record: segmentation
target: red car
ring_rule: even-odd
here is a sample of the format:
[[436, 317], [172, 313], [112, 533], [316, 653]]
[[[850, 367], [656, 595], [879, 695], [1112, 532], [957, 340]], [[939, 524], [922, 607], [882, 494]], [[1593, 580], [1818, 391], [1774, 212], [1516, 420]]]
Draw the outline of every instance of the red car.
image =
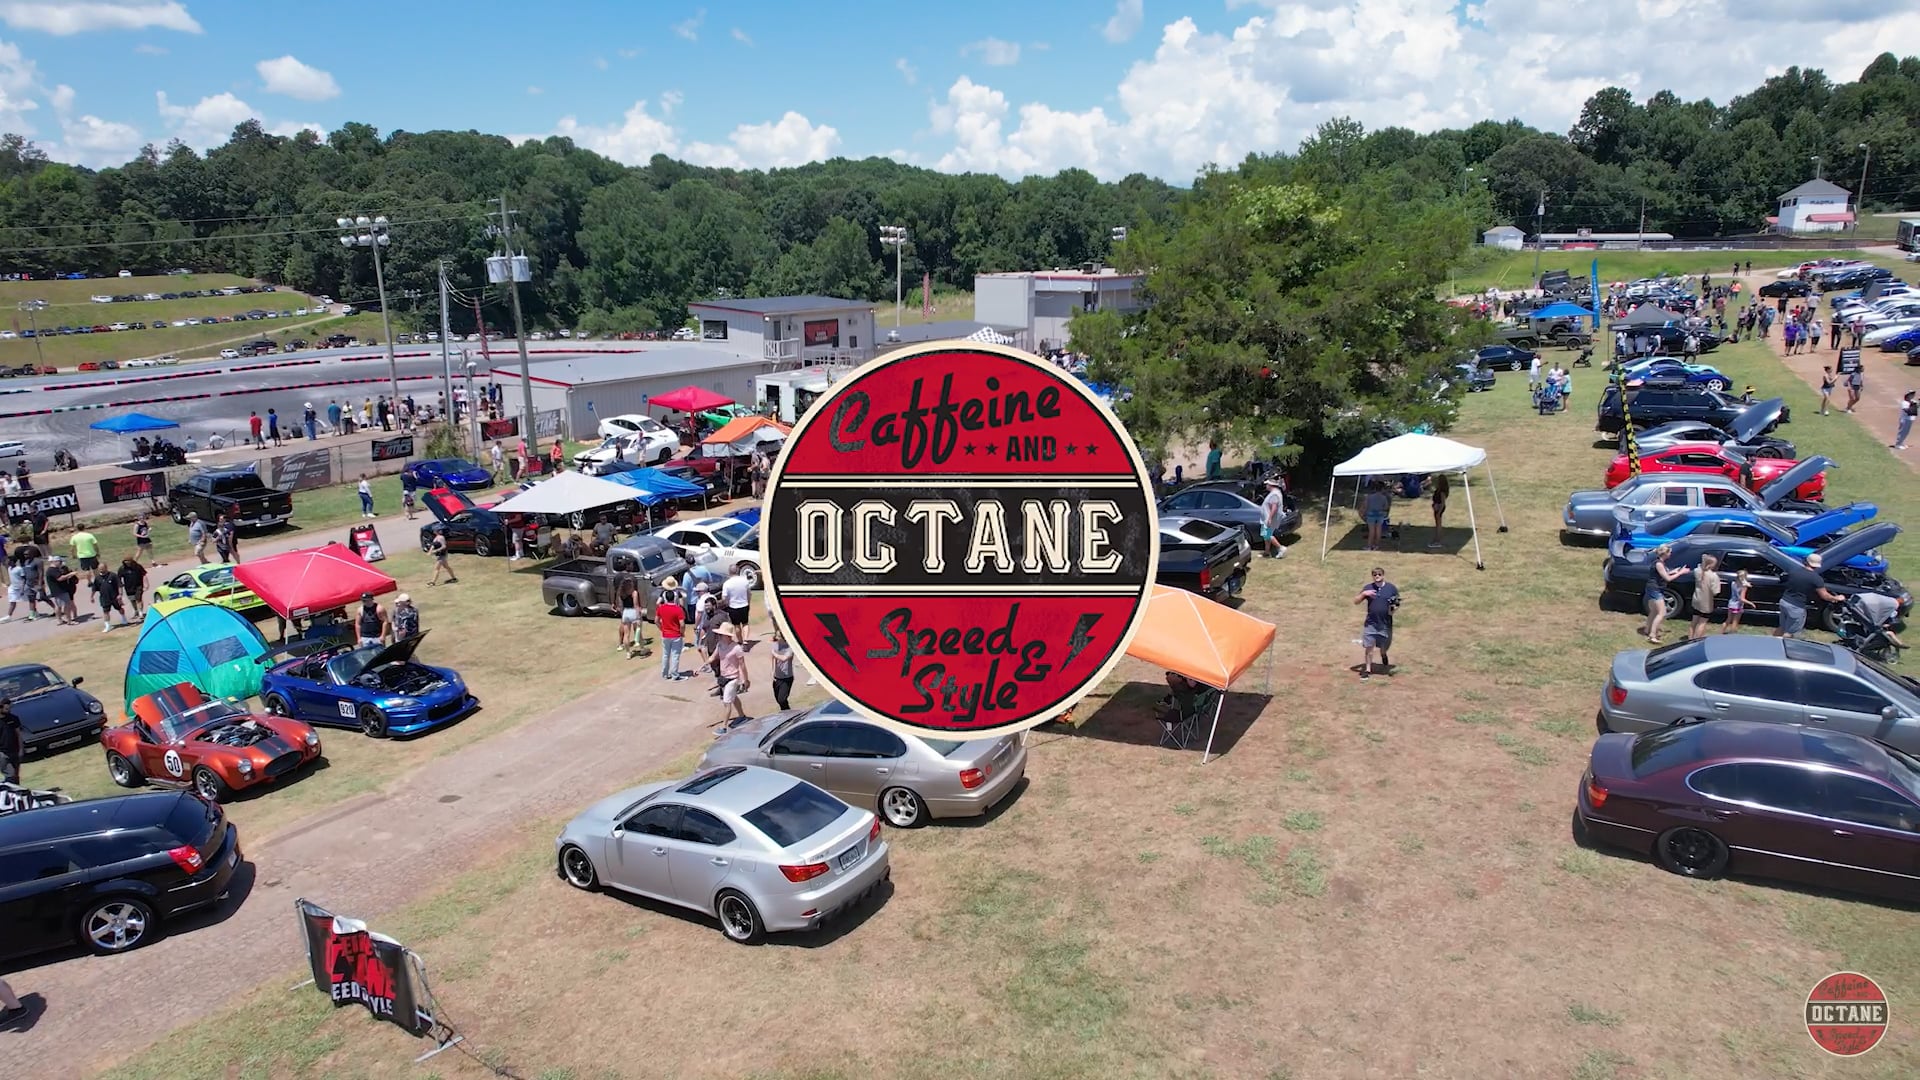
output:
[[[1742, 479], [1742, 461], [1751, 464], [1751, 478], [1746, 485], [1757, 492], [1798, 464], [1797, 460], [1774, 458], [1747, 459], [1714, 443], [1684, 443], [1639, 455], [1640, 473], [1703, 473], [1724, 476], [1737, 481]], [[1606, 472], [1605, 485], [1610, 490], [1632, 476], [1626, 453], [1613, 458]], [[1820, 501], [1824, 494], [1824, 473], [1805, 481], [1796, 489], [1794, 498]]]
[[1603, 844], [1649, 854], [1665, 869], [1686, 877], [1708, 879], [1731, 873], [1841, 889], [1912, 902], [1920, 895], [1920, 760], [1876, 741], [1841, 731], [1781, 723], [1710, 719], [1633, 734], [1606, 734], [1596, 741], [1577, 793], [1572, 833], [1580, 845]]
[[284, 717], [251, 714], [221, 698], [210, 698], [191, 683], [182, 683], [135, 699], [129, 722], [101, 731], [110, 777], [121, 787], [139, 787], [149, 783], [190, 789], [212, 802], [222, 802], [239, 790], [273, 783], [321, 757], [321, 742], [315, 729], [304, 722]]

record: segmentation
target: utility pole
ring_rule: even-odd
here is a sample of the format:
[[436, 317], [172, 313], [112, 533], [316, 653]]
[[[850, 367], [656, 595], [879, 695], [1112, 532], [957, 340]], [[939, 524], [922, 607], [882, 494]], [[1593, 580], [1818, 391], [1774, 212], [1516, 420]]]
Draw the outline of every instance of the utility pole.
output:
[[1537, 288], [1540, 276], [1541, 253], [1544, 247], [1544, 218], [1546, 193], [1544, 189], [1540, 194], [1536, 210], [1537, 225], [1536, 232], [1536, 255], [1533, 274], [1534, 281]]
[[1637, 239], [1637, 249], [1644, 250], [1646, 225], [1646, 200], [1644, 194], [1641, 200], [1639, 222], [1639, 233]]
[[48, 302], [42, 299], [34, 299], [18, 302], [18, 309], [28, 314], [29, 325], [35, 345], [37, 362], [40, 366], [44, 366], [44, 355], [35, 317], [37, 313], [44, 310], [49, 306]]
[[389, 220], [383, 215], [370, 219], [363, 214], [353, 218], [339, 217], [335, 223], [342, 233], [338, 241], [346, 248], [362, 247], [370, 250], [376, 275], [376, 285], [380, 303], [386, 354], [389, 364], [391, 407], [397, 410], [400, 398], [397, 382], [397, 362], [395, 356], [388, 298], [385, 290], [382, 251], [390, 242]]
[[1864, 155], [1859, 186], [1854, 199], [1854, 227], [1856, 231], [1859, 229], [1864, 212], [1868, 168], [1871, 158], [1871, 147], [1862, 141], [1857, 147]]
[[499, 199], [501, 219], [501, 235], [504, 254], [499, 257], [503, 274], [499, 279], [508, 285], [519, 357], [523, 404], [522, 435], [529, 447], [537, 453], [537, 440], [534, 428], [534, 409], [532, 396], [528, 352], [518, 289], [519, 282], [525, 277], [531, 278], [523, 256], [515, 256], [512, 251], [511, 232], [511, 217], [507, 207], [507, 200], [504, 194]]
[[[440, 333], [446, 401], [451, 406], [454, 400], [450, 348], [450, 328], [449, 289], [446, 260], [439, 261], [438, 278], [440, 305]], [[478, 460], [481, 446], [476, 442], [470, 448], [470, 453]]]

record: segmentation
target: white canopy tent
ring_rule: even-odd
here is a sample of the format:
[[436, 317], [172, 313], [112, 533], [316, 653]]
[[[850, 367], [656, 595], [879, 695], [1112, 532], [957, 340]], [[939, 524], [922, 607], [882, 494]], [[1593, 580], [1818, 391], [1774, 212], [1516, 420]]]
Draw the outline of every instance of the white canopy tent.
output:
[[1416, 433], [1408, 433], [1377, 443], [1336, 467], [1329, 485], [1329, 494], [1323, 528], [1323, 563], [1326, 557], [1330, 532], [1331, 507], [1338, 478], [1351, 477], [1417, 475], [1456, 473], [1461, 475], [1474, 541], [1476, 568], [1485, 570], [1473, 507], [1469, 470], [1484, 466], [1495, 501], [1500, 533], [1508, 531], [1493, 475], [1484, 450], [1442, 437]]
[[495, 512], [552, 515], [565, 515], [620, 503], [635, 499], [636, 489], [576, 471], [566, 471], [539, 483], [492, 508]]

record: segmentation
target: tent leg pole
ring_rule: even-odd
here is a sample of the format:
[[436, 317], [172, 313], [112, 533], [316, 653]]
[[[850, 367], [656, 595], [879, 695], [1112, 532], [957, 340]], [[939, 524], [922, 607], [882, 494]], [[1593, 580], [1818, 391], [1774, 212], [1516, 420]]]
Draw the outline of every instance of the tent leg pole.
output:
[[1330, 528], [1331, 508], [1334, 496], [1337, 478], [1332, 478], [1329, 484], [1329, 493], [1325, 512], [1323, 516], [1323, 538], [1322, 561], [1326, 559], [1330, 534]]
[[1265, 682], [1264, 690], [1270, 695], [1273, 664], [1273, 644], [1270, 642], [1267, 648], [1266, 653], [1267, 665], [1266, 663]]
[[1465, 492], [1475, 551], [1476, 569], [1484, 572], [1485, 566], [1479, 540], [1471, 493], [1470, 475], [1463, 473], [1463, 487]]
[[1217, 730], [1218, 723], [1224, 703], [1224, 699], [1227, 691], [1223, 689], [1216, 701], [1216, 710], [1210, 729], [1206, 747], [1203, 753], [1203, 766], [1210, 760], [1211, 750]]
[[1508, 532], [1508, 526], [1504, 518], [1504, 513], [1497, 490], [1497, 483], [1490, 462], [1486, 462], [1485, 466], [1488, 476], [1488, 480], [1496, 505], [1496, 512], [1499, 523], [1498, 532], [1503, 533]]

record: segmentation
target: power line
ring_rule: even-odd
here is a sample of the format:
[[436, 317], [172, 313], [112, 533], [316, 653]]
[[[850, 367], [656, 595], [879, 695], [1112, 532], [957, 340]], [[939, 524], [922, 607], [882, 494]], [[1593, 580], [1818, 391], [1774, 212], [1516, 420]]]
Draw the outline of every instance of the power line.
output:
[[[15, 255], [56, 252], [208, 243], [337, 233], [337, 226], [329, 225], [322, 228], [282, 230], [252, 233], [133, 241], [115, 241], [13, 248], [0, 248], [0, 255]], [[422, 218], [392, 222], [393, 225], [425, 224], [469, 219], [470, 215]]]
[[[321, 217], [330, 219], [337, 215], [324, 211], [289, 211], [285, 212], [263, 212], [236, 216], [183, 219], [112, 219], [100, 222], [33, 225], [0, 226], [0, 232], [42, 232], [46, 231], [131, 226], [189, 225], [246, 221], [265, 221]], [[403, 203], [384, 208], [385, 212], [394, 213], [404, 210], [412, 211], [464, 207], [478, 208], [486, 204], [480, 200], [448, 201], [444, 199], [414, 203]]]

